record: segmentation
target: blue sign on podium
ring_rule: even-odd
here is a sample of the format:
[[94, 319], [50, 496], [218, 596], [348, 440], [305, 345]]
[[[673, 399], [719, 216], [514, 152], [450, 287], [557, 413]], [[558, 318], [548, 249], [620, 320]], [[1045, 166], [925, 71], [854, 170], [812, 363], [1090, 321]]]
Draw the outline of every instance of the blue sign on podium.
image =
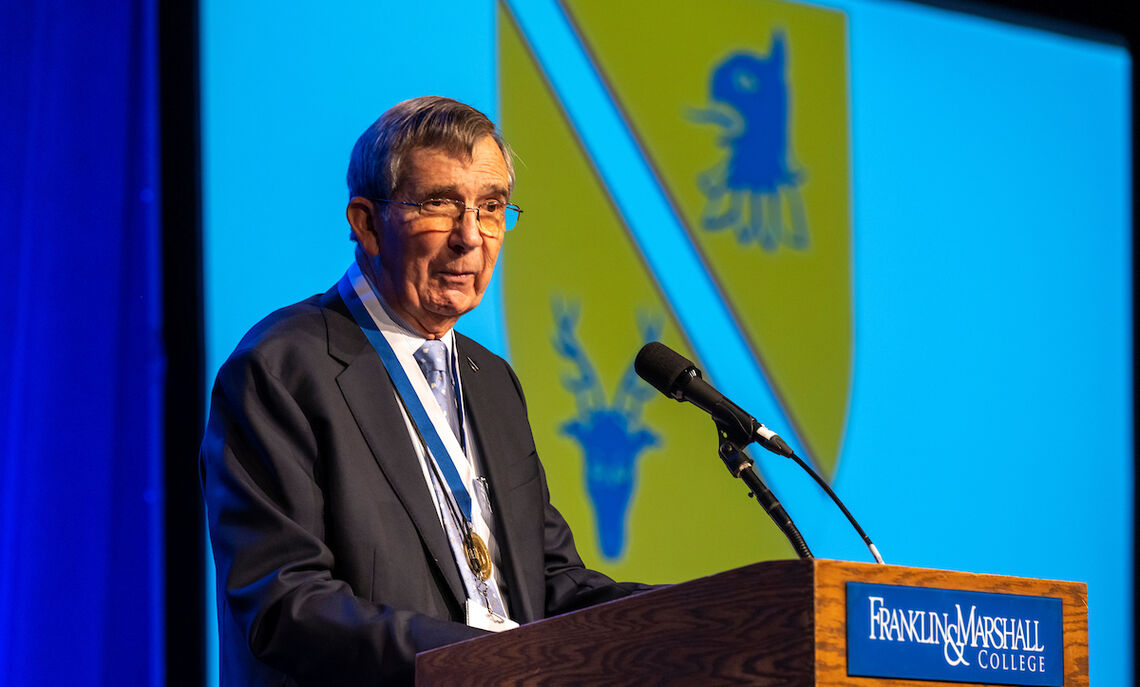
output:
[[922, 679], [998, 684], [1062, 686], [1063, 680], [1062, 602], [1059, 598], [850, 582], [846, 583], [848, 675], [856, 676]]

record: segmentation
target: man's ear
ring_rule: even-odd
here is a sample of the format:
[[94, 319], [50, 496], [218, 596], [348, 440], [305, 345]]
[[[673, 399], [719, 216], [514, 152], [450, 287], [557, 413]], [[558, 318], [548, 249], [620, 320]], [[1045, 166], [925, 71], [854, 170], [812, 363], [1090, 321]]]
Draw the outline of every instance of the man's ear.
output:
[[346, 209], [346, 216], [356, 240], [364, 252], [370, 257], [374, 257], [379, 254], [380, 238], [380, 227], [374, 222], [374, 204], [368, 199], [358, 196], [351, 199]]

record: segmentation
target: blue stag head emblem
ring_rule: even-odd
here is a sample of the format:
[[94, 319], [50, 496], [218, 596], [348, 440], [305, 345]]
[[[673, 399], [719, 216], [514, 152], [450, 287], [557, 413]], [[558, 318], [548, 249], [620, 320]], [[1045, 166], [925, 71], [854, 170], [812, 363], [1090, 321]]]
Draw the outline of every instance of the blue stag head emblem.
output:
[[[690, 121], [718, 125], [723, 130], [718, 141], [727, 154], [721, 163], [699, 175], [697, 184], [707, 199], [701, 225], [710, 232], [733, 228], [740, 244], [758, 243], [767, 251], [775, 251], [781, 243], [798, 250], [806, 249], [808, 244], [807, 224], [799, 189], [803, 173], [789, 167], [788, 132], [789, 102], [785, 63], [786, 59], [785, 40], [782, 32], [774, 32], [768, 56], [743, 51], [731, 54], [713, 70], [710, 79], [710, 107], [688, 112]], [[785, 205], [789, 221], [785, 229]]]
[[[604, 388], [576, 337], [577, 308], [565, 308], [555, 304], [557, 331], [553, 343], [557, 352], [575, 366], [576, 376], [564, 376], [562, 385], [576, 396], [578, 416], [560, 426], [561, 433], [576, 440], [583, 450], [587, 491], [594, 508], [595, 522], [603, 555], [612, 560], [620, 556], [625, 547], [627, 514], [636, 479], [637, 458], [644, 450], [659, 443], [657, 435], [641, 425], [640, 416], [643, 404], [657, 393], [637, 377], [631, 361], [622, 378], [611, 403], [607, 403]], [[660, 330], [660, 324], [644, 322], [641, 328], [646, 341], [655, 340]]]

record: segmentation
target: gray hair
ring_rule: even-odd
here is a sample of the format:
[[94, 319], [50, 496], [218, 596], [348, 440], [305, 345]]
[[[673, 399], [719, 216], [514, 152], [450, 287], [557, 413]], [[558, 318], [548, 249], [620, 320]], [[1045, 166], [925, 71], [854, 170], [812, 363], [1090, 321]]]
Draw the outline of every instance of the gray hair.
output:
[[351, 154], [347, 175], [349, 197], [391, 198], [403, 180], [403, 167], [406, 156], [414, 149], [424, 147], [441, 148], [453, 156], [470, 158], [476, 144], [486, 136], [491, 136], [502, 152], [508, 171], [510, 190], [515, 180], [510, 150], [489, 118], [481, 112], [461, 102], [440, 96], [425, 96], [404, 101], [392, 107], [377, 119], [357, 140]]

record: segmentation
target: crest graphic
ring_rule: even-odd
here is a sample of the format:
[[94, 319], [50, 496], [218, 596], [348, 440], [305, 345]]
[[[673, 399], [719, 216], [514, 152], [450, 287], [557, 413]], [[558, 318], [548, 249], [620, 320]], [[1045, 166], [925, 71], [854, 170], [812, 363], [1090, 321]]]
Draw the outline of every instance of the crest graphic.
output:
[[[771, 0], [689, 2], [664, 0], [650, 10], [638, 3], [537, 0], [507, 0], [499, 12], [500, 123], [518, 158], [515, 197], [528, 219], [504, 244], [499, 267], [511, 361], [527, 392], [528, 410], [555, 506], [572, 526], [582, 556], [615, 578], [656, 579], [663, 568], [682, 580], [758, 560], [792, 555], [785, 540], [723, 476], [710, 420], [687, 404], [648, 402], [623, 381], [646, 332], [630, 326], [645, 312], [662, 313], [658, 339], [696, 362], [711, 382], [787, 440], [827, 478], [835, 472], [846, 422], [852, 363], [851, 231], [845, 16], [838, 11]], [[730, 521], [748, 529], [756, 548], [744, 551], [723, 524]], [[552, 305], [569, 294], [576, 306]]]

